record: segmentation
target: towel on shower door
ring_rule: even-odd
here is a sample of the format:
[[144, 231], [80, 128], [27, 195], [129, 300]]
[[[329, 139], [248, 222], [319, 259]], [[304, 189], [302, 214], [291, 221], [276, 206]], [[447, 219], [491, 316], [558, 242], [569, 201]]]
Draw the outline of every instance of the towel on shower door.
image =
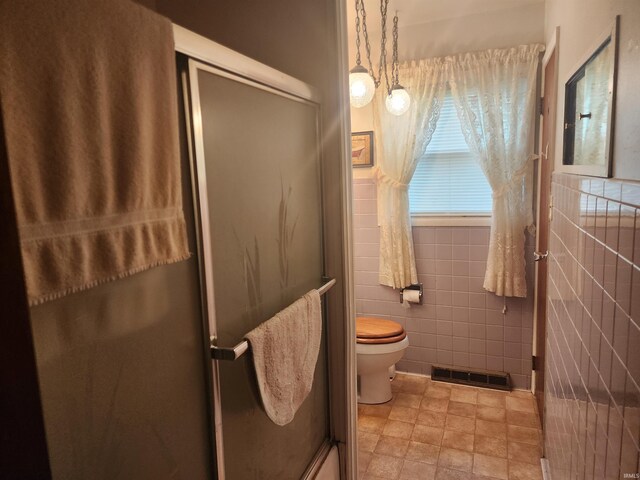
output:
[[258, 385], [265, 411], [271, 420], [278, 425], [286, 425], [292, 421], [296, 412], [311, 390], [320, 345], [322, 328], [322, 318], [320, 297], [317, 290], [312, 290], [294, 303], [257, 327], [246, 335], [251, 347]]
[[0, 111], [3, 118], [29, 301], [33, 305], [147, 269], [189, 258], [181, 192], [175, 52], [170, 21], [128, 0], [0, 0]]

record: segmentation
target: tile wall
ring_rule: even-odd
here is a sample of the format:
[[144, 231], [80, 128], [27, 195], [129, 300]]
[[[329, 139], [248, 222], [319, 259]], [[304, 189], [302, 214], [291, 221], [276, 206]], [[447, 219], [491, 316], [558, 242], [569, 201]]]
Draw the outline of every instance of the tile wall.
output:
[[[403, 359], [397, 366], [398, 370], [429, 375], [432, 363], [509, 372], [516, 388], [530, 388], [530, 376], [533, 315], [533, 269], [531, 264], [526, 265], [530, 296], [526, 299], [506, 299], [507, 313], [503, 315], [504, 299], [487, 292], [482, 288], [489, 242], [489, 227], [414, 227], [413, 231], [417, 268], [419, 280], [424, 286], [424, 304], [405, 309], [399, 302], [399, 291], [378, 284], [379, 236], [376, 213], [376, 187], [372, 179], [354, 179], [354, 211], [356, 307], [357, 314], [392, 319], [402, 324], [408, 332], [410, 345]], [[532, 258], [534, 243], [529, 237], [526, 250], [528, 259]]]
[[552, 189], [554, 207], [550, 238], [547, 349], [547, 369], [545, 392], [545, 451], [550, 463], [552, 478], [599, 479], [637, 478], [623, 475], [639, 473], [640, 424], [640, 184], [560, 174], [554, 174]]

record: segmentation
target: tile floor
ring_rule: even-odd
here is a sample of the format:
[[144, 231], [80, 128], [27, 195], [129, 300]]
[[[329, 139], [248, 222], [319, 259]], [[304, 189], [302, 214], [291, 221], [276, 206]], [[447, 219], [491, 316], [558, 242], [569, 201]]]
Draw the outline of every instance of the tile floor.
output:
[[429, 378], [398, 373], [392, 384], [393, 397], [390, 402], [380, 405], [359, 405], [358, 420], [358, 462], [359, 478], [365, 480], [430, 480], [461, 479], [542, 480], [540, 463], [541, 447], [540, 424], [533, 396], [527, 392], [518, 391], [509, 393], [494, 390], [432, 382]]

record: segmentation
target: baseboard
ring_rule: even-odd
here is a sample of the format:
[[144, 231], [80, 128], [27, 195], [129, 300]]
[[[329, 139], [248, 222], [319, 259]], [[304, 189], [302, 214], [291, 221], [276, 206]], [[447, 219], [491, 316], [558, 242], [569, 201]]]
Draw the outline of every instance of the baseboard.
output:
[[549, 467], [549, 463], [547, 458], [541, 458], [541, 466], [543, 478], [543, 480], [551, 480], [551, 476]]

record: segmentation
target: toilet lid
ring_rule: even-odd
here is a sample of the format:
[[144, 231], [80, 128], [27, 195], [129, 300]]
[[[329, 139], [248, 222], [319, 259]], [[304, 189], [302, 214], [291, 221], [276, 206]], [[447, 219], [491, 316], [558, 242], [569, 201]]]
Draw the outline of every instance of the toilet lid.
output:
[[395, 321], [370, 317], [356, 317], [356, 325], [357, 343], [375, 344], [392, 343], [400, 341], [406, 337], [406, 333], [401, 325]]

